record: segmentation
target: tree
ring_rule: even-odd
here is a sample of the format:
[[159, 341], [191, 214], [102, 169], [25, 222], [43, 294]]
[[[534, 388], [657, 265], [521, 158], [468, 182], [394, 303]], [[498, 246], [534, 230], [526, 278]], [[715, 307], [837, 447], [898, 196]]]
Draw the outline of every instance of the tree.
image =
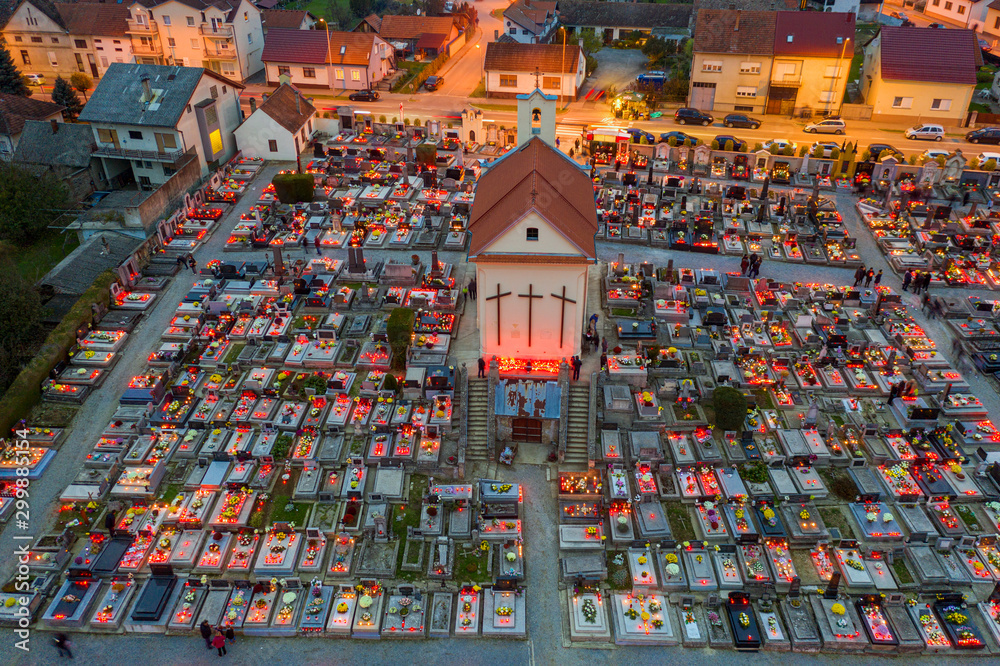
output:
[[82, 72], [74, 72], [70, 78], [70, 83], [74, 89], [84, 95], [84, 101], [87, 102], [87, 91], [93, 87], [93, 81], [90, 76]]
[[372, 0], [349, 0], [350, 9], [354, 16], [359, 18], [363, 18], [367, 16], [371, 13], [372, 4]]
[[69, 205], [69, 196], [63, 182], [49, 172], [37, 175], [17, 165], [3, 162], [0, 166], [0, 239], [19, 245], [29, 243], [43, 233], [47, 228]]
[[11, 55], [5, 46], [0, 45], [0, 92], [15, 95], [26, 97], [30, 96], [31, 92], [22, 75], [15, 64]]
[[406, 308], [395, 308], [391, 312], [386, 324], [387, 337], [393, 352], [392, 367], [401, 369], [405, 367], [406, 352], [411, 342], [415, 315], [413, 310]]
[[415, 149], [415, 161], [420, 164], [432, 167], [436, 166], [436, 154], [437, 148], [435, 144], [431, 143], [421, 143]]
[[62, 106], [66, 107], [66, 113], [70, 120], [76, 119], [83, 107], [83, 105], [70, 82], [60, 76], [56, 80], [51, 97], [53, 102]]
[[23, 279], [12, 262], [3, 256], [0, 260], [0, 329], [0, 392], [7, 389], [37, 348], [38, 342], [44, 335], [39, 326], [42, 310], [38, 294], [32, 285]]
[[745, 396], [737, 389], [727, 386], [719, 386], [713, 392], [713, 405], [715, 412], [717, 426], [723, 430], [740, 432], [747, 413], [747, 402]]
[[579, 36], [582, 41], [582, 48], [585, 56], [590, 56], [603, 48], [604, 44], [603, 40], [598, 34], [591, 30], [582, 30], [579, 34]]
[[277, 196], [281, 203], [289, 204], [312, 201], [315, 187], [313, 174], [284, 173], [276, 175], [272, 181]]
[[443, 0], [425, 0], [425, 13], [429, 16], [434, 16], [442, 14], [444, 10], [443, 8], [444, 2]]

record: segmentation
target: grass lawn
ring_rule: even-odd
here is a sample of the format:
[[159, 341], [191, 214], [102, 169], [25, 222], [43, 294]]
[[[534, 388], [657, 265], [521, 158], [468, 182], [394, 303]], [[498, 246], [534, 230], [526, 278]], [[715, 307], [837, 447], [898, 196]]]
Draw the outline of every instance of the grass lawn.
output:
[[182, 486], [179, 484], [168, 484], [160, 494], [159, 498], [169, 503], [182, 491]]
[[296, 526], [303, 526], [309, 511], [311, 505], [307, 503], [291, 503], [291, 508], [286, 510], [288, 504], [287, 497], [272, 497], [273, 509], [270, 522], [294, 522]]
[[904, 559], [901, 556], [894, 559], [892, 566], [893, 570], [896, 575], [897, 579], [901, 585], [909, 584], [914, 582], [913, 578], [909, 571]]
[[974, 111], [982, 113], [992, 113], [991, 108], [987, 105], [980, 103], [974, 102], [969, 104], [969, 111]]
[[827, 528], [834, 527], [839, 529], [843, 538], [848, 539], [855, 539], [855, 533], [853, 528], [845, 515], [839, 508], [833, 507], [819, 508], [820, 514]]
[[673, 537], [677, 542], [692, 541], [696, 539], [696, 535], [691, 522], [691, 516], [687, 506], [676, 502], [664, 503], [664, 506]]
[[26, 247], [14, 247], [5, 243], [0, 243], [0, 253], [7, 255], [14, 263], [22, 277], [32, 283], [36, 282], [78, 246], [79, 242], [75, 234], [63, 234], [56, 230], [51, 230], [31, 245]]
[[[631, 576], [628, 565], [627, 559], [624, 555], [624, 551], [609, 551], [607, 559], [608, 573], [608, 580], [612, 589], [619, 590], [626, 590], [631, 588]], [[614, 560], [617, 555], [622, 555], [622, 564], [616, 564]]]
[[488, 582], [492, 579], [488, 571], [488, 564], [487, 559], [490, 555], [491, 550], [483, 551], [479, 549], [463, 552], [461, 546], [456, 546], [457, 550], [453, 572], [453, 581], [470, 581], [474, 583]]
[[481, 80], [478, 85], [475, 89], [469, 96], [471, 98], [486, 98], [485, 85], [485, 81]]
[[32, 410], [28, 422], [36, 426], [49, 427], [66, 427], [71, 424], [79, 408], [74, 405], [66, 405], [44, 402], [35, 406]]
[[858, 491], [854, 483], [850, 478], [845, 471], [835, 468], [820, 469], [819, 473], [825, 484], [832, 493], [843, 501], [852, 502], [857, 495]]

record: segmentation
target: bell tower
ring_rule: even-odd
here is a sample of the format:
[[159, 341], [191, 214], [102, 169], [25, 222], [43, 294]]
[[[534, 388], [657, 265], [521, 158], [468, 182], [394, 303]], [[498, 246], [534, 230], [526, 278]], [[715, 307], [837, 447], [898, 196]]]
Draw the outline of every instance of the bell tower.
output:
[[517, 95], [517, 139], [518, 147], [522, 146], [533, 137], [537, 137], [555, 149], [555, 135], [557, 96], [544, 94], [537, 86], [533, 93]]

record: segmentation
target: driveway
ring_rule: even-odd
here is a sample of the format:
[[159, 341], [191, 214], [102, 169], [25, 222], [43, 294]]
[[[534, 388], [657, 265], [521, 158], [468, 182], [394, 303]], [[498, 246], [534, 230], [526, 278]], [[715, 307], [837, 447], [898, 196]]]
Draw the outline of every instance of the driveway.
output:
[[615, 86], [619, 91], [635, 80], [636, 76], [647, 70], [647, 59], [639, 50], [631, 49], [617, 49], [605, 48], [594, 54], [600, 64], [594, 75], [586, 80], [580, 92], [581, 96], [585, 96], [591, 89], [605, 90], [610, 86]]

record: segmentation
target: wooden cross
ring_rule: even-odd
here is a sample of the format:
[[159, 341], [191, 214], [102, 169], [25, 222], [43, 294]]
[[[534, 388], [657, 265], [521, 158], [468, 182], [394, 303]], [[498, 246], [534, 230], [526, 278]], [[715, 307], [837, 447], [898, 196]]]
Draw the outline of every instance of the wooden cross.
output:
[[[497, 341], [498, 347], [501, 343], [500, 322], [500, 300], [504, 297], [509, 296], [511, 292], [500, 292], [501, 287], [499, 283], [497, 285], [497, 293], [493, 296], [486, 297], [486, 300], [496, 300], [497, 310]], [[530, 314], [529, 316], [529, 322], [530, 320]], [[530, 339], [530, 332], [529, 337]]]
[[528, 346], [530, 347], [532, 343], [532, 313], [533, 299], [540, 299], [544, 296], [533, 294], [533, 285], [529, 284], [529, 294], [518, 294], [519, 297], [528, 299]]
[[564, 326], [565, 306], [567, 302], [569, 303], [576, 304], [575, 300], [566, 297], [566, 287], [562, 286], [562, 295], [555, 294], [551, 294], [551, 296], [561, 300], [560, 339], [560, 348], [562, 347], [564, 334]]

